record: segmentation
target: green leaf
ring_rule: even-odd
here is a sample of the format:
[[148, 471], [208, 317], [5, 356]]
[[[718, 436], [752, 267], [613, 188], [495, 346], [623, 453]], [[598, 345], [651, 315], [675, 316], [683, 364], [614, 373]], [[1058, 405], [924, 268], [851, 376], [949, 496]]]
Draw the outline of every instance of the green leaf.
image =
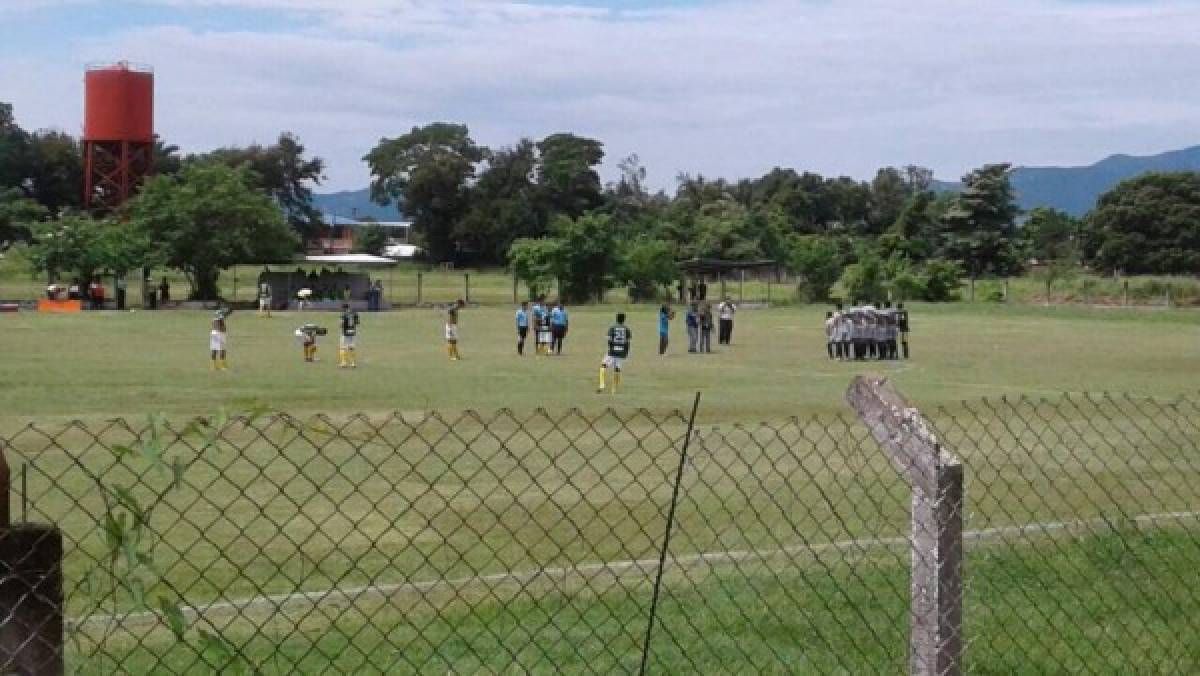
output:
[[134, 453], [134, 451], [131, 447], [123, 445], [112, 445], [111, 450], [118, 459]]
[[182, 640], [187, 629], [187, 622], [184, 614], [178, 604], [170, 602], [166, 597], [160, 596], [158, 599], [159, 610], [162, 617], [177, 640]]

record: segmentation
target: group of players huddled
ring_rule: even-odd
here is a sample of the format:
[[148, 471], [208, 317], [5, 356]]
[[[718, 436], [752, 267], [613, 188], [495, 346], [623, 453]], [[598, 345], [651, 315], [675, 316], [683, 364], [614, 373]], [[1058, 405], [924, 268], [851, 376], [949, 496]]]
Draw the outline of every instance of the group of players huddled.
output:
[[830, 360], [848, 361], [872, 359], [882, 360], [909, 359], [909, 315], [903, 303], [898, 303], [894, 309], [889, 301], [878, 306], [868, 303], [845, 308], [839, 303], [834, 310], [826, 313], [825, 328], [828, 356]]

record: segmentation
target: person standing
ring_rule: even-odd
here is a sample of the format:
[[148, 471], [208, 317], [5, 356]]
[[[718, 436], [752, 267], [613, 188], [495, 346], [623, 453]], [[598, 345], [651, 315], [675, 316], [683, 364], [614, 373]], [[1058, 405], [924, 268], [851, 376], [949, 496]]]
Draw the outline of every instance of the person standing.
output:
[[[828, 358], [832, 361], [835, 357], [836, 335], [836, 330], [837, 322], [832, 311], [827, 311], [824, 326], [826, 338]], [[840, 353], [840, 346], [836, 349]]]
[[660, 308], [658, 319], [659, 345], [659, 355], [665, 355], [669, 341], [669, 323], [675, 316], [673, 311], [668, 304], [663, 304]]
[[689, 347], [688, 353], [696, 353], [698, 348], [699, 332], [699, 316], [697, 303], [693, 301], [689, 304], [687, 312], [685, 316], [685, 322], [688, 334]]
[[357, 332], [360, 322], [357, 312], [352, 309], [349, 303], [342, 303], [341, 332], [339, 347], [339, 368], [356, 368], [356, 340]]
[[598, 392], [603, 393], [606, 389], [606, 380], [608, 367], [613, 367], [613, 378], [611, 392], [615, 395], [620, 385], [623, 364], [630, 352], [632, 333], [630, 329], [625, 326], [625, 313], [617, 313], [616, 322], [608, 331], [607, 336], [608, 349], [600, 367]]
[[451, 361], [457, 361], [461, 358], [458, 348], [458, 315], [459, 309], [465, 304], [461, 299], [448, 307], [446, 315], [445, 326], [445, 338], [447, 345], [447, 352]]
[[258, 316], [271, 318], [272, 289], [267, 279], [264, 276], [258, 286]]
[[210, 349], [211, 369], [216, 370], [227, 370], [227, 318], [233, 312], [232, 308], [217, 308], [211, 321], [210, 340]]
[[170, 300], [170, 286], [165, 276], [163, 276], [159, 288], [159, 306], [165, 308]]
[[735, 305], [727, 295], [718, 307], [719, 331], [718, 339], [720, 344], [725, 345], [730, 345], [731, 341], [734, 321], [734, 316], [737, 310]]
[[711, 334], [714, 328], [712, 308], [707, 302], [702, 302], [700, 308], [700, 314], [699, 318], [700, 326], [700, 340], [699, 351], [703, 353], [711, 353]]
[[702, 277], [699, 283], [697, 288], [698, 296], [698, 300], [702, 301], [706, 301], [707, 295], [707, 288], [706, 280]]
[[115, 279], [116, 297], [116, 310], [124, 310], [126, 305], [126, 280], [124, 274], [118, 274]]
[[515, 320], [517, 335], [517, 349], [518, 355], [523, 355], [523, 352], [529, 328], [529, 314], [527, 301], [522, 301], [515, 314]]
[[553, 350], [556, 355], [561, 355], [563, 347], [563, 342], [568, 331], [569, 321], [567, 311], [561, 302], [556, 302], [550, 314], [550, 319], [552, 338], [552, 346]]
[[900, 339], [903, 357], [906, 361], [909, 357], [909, 342], [908, 338], [910, 329], [909, 316], [908, 311], [905, 309], [903, 301], [897, 304], [895, 316]]

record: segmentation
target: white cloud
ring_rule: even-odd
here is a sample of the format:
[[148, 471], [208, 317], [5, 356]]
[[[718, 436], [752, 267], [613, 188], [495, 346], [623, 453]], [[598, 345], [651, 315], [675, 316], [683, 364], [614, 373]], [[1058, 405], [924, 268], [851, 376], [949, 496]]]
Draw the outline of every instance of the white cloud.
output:
[[[360, 158], [378, 139], [433, 120], [465, 121], [483, 144], [499, 145], [564, 129], [604, 139], [611, 159], [636, 151], [651, 170], [653, 182], [668, 187], [678, 170], [733, 176], [753, 175], [779, 164], [866, 177], [882, 164], [916, 162], [952, 176], [985, 161], [1009, 160], [1027, 164], [1090, 162], [1109, 152], [1148, 152], [1194, 143], [1200, 99], [1191, 82], [1200, 51], [1190, 29], [1200, 24], [1200, 5], [1180, 3], [1089, 3], [1046, 0], [970, 3], [961, 0], [812, 2], [781, 0], [704, 4], [689, 8], [626, 11], [513, 3], [358, 0], [157, 0], [184, 8], [180, 24], [197, 8], [252, 9], [284, 13], [302, 26], [293, 30], [248, 26], [242, 31], [202, 31], [182, 26], [142, 27], [74, 44], [75, 63], [118, 56], [156, 65], [159, 128], [163, 135], [191, 149], [271, 139], [281, 129], [296, 131], [312, 151], [329, 159], [331, 187], [359, 187], [367, 181]], [[57, 126], [77, 128], [61, 101], [80, 98], [78, 70], [58, 64], [20, 63], [26, 74], [13, 74], [15, 58], [0, 51], [0, 92], [12, 92], [22, 123], [48, 117]]]

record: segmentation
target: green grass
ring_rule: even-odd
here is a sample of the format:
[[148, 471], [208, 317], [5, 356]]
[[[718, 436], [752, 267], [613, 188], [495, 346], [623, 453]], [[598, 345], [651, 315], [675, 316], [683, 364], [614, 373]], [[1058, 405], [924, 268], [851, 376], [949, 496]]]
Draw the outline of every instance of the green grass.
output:
[[[1200, 436], [1194, 403], [1175, 408], [1142, 402], [1193, 392], [1199, 318], [1191, 312], [958, 304], [913, 306], [912, 362], [844, 365], [825, 359], [820, 308], [801, 306], [739, 313], [734, 346], [712, 355], [687, 355], [677, 319], [670, 355], [655, 355], [655, 313], [649, 306], [630, 308], [635, 349], [619, 396], [594, 394], [596, 368], [615, 306], [576, 308], [565, 357], [515, 356], [509, 309], [468, 308], [461, 317], [463, 362], [446, 360], [438, 311], [423, 309], [363, 315], [359, 370], [338, 371], [333, 340], [324, 342], [318, 364], [303, 364], [290, 331], [313, 318], [334, 327], [335, 314], [236, 314], [230, 319], [232, 371], [212, 373], [207, 367], [207, 312], [163, 312], [0, 315], [0, 433], [8, 437], [8, 462], [27, 466], [31, 515], [60, 525], [72, 543], [65, 566], [70, 617], [102, 612], [79, 590], [106, 548], [95, 517], [103, 508], [92, 474], [136, 489], [144, 499], [171, 480], [96, 445], [137, 444], [133, 435], [103, 421], [123, 416], [140, 426], [151, 411], [181, 419], [257, 401], [298, 417], [261, 419], [254, 433], [231, 427], [221, 448], [200, 452], [175, 442], [166, 454], [189, 462], [184, 489], [171, 494], [154, 515], [156, 578], [149, 590], [194, 603], [374, 584], [400, 584], [656, 556], [683, 426], [674, 411], [702, 390], [701, 433], [685, 478], [672, 554], [791, 548], [904, 534], [908, 495], [887, 460], [847, 417], [842, 397], [851, 376], [868, 369], [893, 375], [903, 393], [922, 406], [967, 465], [968, 529], [1200, 509]], [[205, 617], [266, 671], [484, 671], [516, 664], [534, 672], [630, 669], [644, 623], [648, 578], [643, 574], [589, 582], [576, 576], [518, 588], [472, 582], [459, 589], [373, 596], [353, 603], [273, 612], [265, 609]], [[1106, 535], [1067, 546], [1032, 542], [973, 550], [968, 562], [972, 670], [992, 673], [1089, 668], [1109, 672], [1193, 670], [1198, 656], [1180, 637], [1194, 602], [1185, 573], [1200, 558], [1188, 530], [1131, 539], [1132, 554]], [[895, 671], [903, 668], [904, 567], [891, 550], [876, 548], [672, 573], [656, 650], [657, 671], [787, 671]], [[86, 664], [105, 672], [104, 652], [118, 655], [129, 671], [152, 671], [160, 657], [178, 671], [203, 670], [192, 647], [173, 645], [161, 628], [132, 625], [96, 647], [81, 637]], [[1132, 392], [1134, 400], [1040, 400], [1056, 392]], [[1132, 656], [1116, 655], [1107, 639], [1135, 641]], [[84, 422], [50, 442], [44, 434], [75, 418]], [[1152, 584], [1120, 577], [1150, 567]], [[1031, 588], [1050, 590], [1044, 601], [1023, 596]], [[485, 422], [459, 415], [477, 409]]]

